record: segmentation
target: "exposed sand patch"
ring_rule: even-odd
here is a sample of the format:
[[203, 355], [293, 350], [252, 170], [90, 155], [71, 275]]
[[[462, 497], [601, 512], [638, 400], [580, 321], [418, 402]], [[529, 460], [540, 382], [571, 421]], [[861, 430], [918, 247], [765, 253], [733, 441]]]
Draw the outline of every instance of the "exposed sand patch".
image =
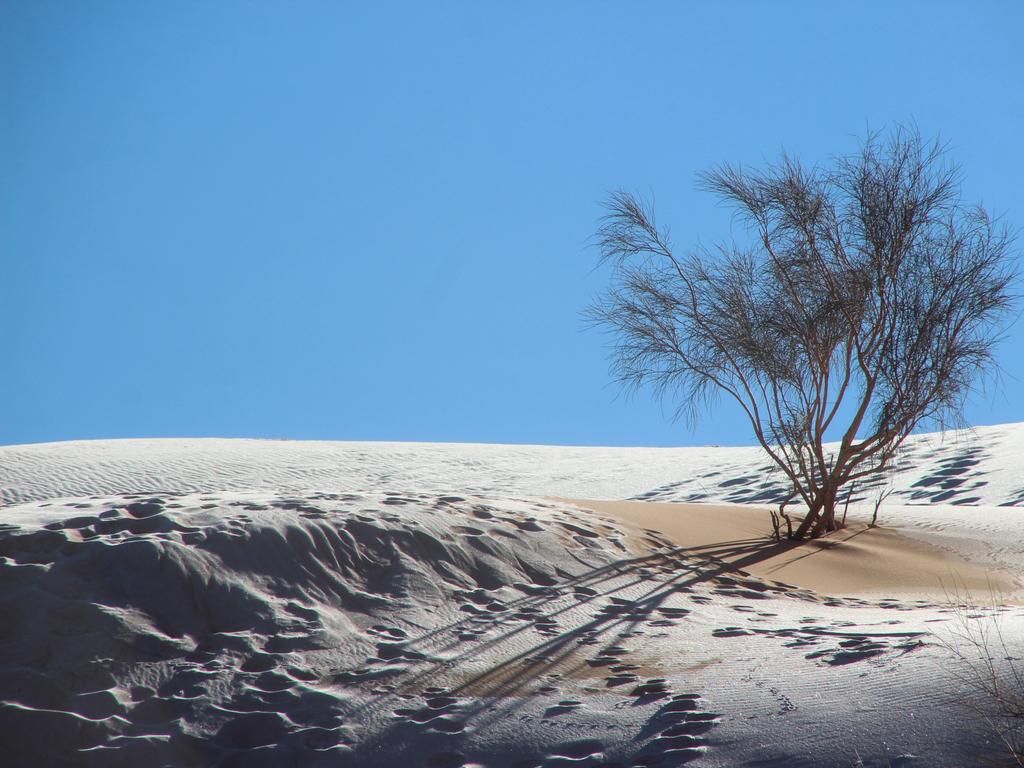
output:
[[705, 558], [714, 563], [749, 572], [757, 576], [830, 595], [892, 596], [944, 599], [955, 591], [986, 596], [993, 593], [1013, 602], [1024, 601], [1024, 595], [1011, 574], [988, 563], [969, 560], [926, 542], [925, 535], [909, 527], [873, 527], [858, 522], [825, 538], [798, 544], [771, 541], [767, 508], [735, 505], [663, 503], [589, 500], [575, 500], [570, 502], [609, 516], [633, 531], [637, 539], [643, 539], [645, 531], [654, 530], [665, 536], [691, 556]]

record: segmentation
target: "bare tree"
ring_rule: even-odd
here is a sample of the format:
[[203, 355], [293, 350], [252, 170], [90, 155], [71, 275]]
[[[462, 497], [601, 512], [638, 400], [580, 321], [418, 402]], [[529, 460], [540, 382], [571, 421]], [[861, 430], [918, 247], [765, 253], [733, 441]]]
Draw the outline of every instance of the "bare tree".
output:
[[[924, 142], [916, 131], [899, 129], [887, 135], [869, 134], [856, 154], [839, 158], [828, 168], [808, 168], [789, 156], [760, 172], [725, 164], [701, 175], [701, 186], [733, 208], [752, 236], [749, 245], [724, 244], [677, 255], [648, 203], [623, 191], [612, 193], [596, 236], [602, 260], [614, 266], [611, 288], [589, 310], [589, 319], [613, 333], [613, 372], [625, 386], [649, 383], [692, 416], [723, 391], [742, 405], [760, 444], [792, 484], [792, 497], [805, 503], [807, 512], [792, 538], [816, 537], [837, 528], [836, 506], [839, 488], [885, 469], [907, 436], [922, 423], [944, 427], [961, 423], [965, 398], [980, 374], [992, 371], [993, 350], [1013, 300], [1011, 285], [1015, 276], [1011, 233], [981, 208], [960, 201], [958, 168], [947, 162], [943, 146]], [[826, 450], [826, 434], [838, 436], [838, 447]]]

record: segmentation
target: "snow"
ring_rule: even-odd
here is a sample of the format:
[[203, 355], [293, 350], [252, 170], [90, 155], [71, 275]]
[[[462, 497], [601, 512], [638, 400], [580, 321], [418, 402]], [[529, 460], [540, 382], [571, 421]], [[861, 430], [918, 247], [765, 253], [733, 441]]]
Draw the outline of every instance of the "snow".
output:
[[[207, 438], [79, 441], [0, 447], [0, 503], [8, 504], [90, 494], [174, 491], [272, 490], [285, 493], [407, 488], [436, 493], [456, 489], [466, 493], [697, 502], [768, 503], [777, 499], [784, 488], [781, 477], [758, 447], [616, 448], [473, 444], [298, 441]], [[1024, 428], [1015, 423], [944, 434], [923, 434], [908, 439], [897, 471], [889, 479], [895, 491], [889, 501], [902, 504], [1024, 505]], [[855, 496], [869, 499], [875, 486], [858, 490]]]
[[[992, 730], [969, 706], [947, 645], [968, 618], [947, 599], [826, 594], [696, 562], [655, 530], [639, 536], [617, 519], [551, 497], [769, 504], [782, 488], [757, 448], [593, 448], [196, 439], [84, 441], [0, 448], [0, 744], [7, 764], [70, 766], [595, 766], [599, 765], [964, 766], [1000, 752]], [[1018, 572], [1024, 561], [1019, 521], [1024, 503], [1024, 423], [911, 440], [882, 511], [882, 520], [952, 554]], [[1011, 605], [995, 611], [1018, 656], [1024, 613]], [[850, 516], [863, 519], [878, 488], [856, 492]]]

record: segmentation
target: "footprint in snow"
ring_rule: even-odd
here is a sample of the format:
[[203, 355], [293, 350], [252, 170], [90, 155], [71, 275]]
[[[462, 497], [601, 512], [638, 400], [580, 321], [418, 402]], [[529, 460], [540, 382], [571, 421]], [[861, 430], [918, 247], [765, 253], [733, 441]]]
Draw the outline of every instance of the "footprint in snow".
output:
[[394, 715], [399, 720], [429, 730], [450, 734], [462, 733], [465, 729], [464, 708], [458, 698], [446, 692], [436, 692], [432, 694], [425, 692], [422, 705], [416, 708], [399, 708], [394, 711]]
[[386, 640], [395, 641], [401, 641], [407, 638], [407, 633], [403, 630], [395, 627], [391, 627], [384, 625], [374, 625], [367, 630], [368, 634], [376, 636]]
[[697, 759], [707, 752], [708, 747], [705, 735], [721, 721], [719, 715], [703, 710], [700, 696], [696, 694], [679, 694], [674, 696], [658, 710], [641, 732], [640, 738], [654, 737], [643, 749], [633, 765], [682, 765]]

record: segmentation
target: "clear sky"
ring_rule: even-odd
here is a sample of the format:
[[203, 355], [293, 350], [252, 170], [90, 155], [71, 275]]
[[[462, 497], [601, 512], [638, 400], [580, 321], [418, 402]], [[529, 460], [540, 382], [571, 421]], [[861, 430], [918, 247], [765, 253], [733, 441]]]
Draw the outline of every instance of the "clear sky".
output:
[[[752, 444], [750, 428], [726, 402], [691, 428], [643, 393], [626, 399], [609, 380], [604, 337], [584, 327], [579, 313], [608, 280], [587, 244], [608, 191], [619, 187], [653, 196], [679, 248], [730, 236], [731, 216], [694, 188], [695, 173], [723, 160], [758, 165], [786, 150], [811, 162], [852, 151], [866, 129], [914, 121], [925, 136], [942, 135], [965, 174], [964, 195], [1024, 227], [1024, 2], [542, 2], [492, 3], [82, 1], [7, 0], [0, 5], [0, 444], [107, 437], [192, 436], [653, 445]], [[1017, 322], [1002, 348], [1003, 381], [971, 404], [967, 416], [975, 425], [1024, 420], [1024, 322]]]

